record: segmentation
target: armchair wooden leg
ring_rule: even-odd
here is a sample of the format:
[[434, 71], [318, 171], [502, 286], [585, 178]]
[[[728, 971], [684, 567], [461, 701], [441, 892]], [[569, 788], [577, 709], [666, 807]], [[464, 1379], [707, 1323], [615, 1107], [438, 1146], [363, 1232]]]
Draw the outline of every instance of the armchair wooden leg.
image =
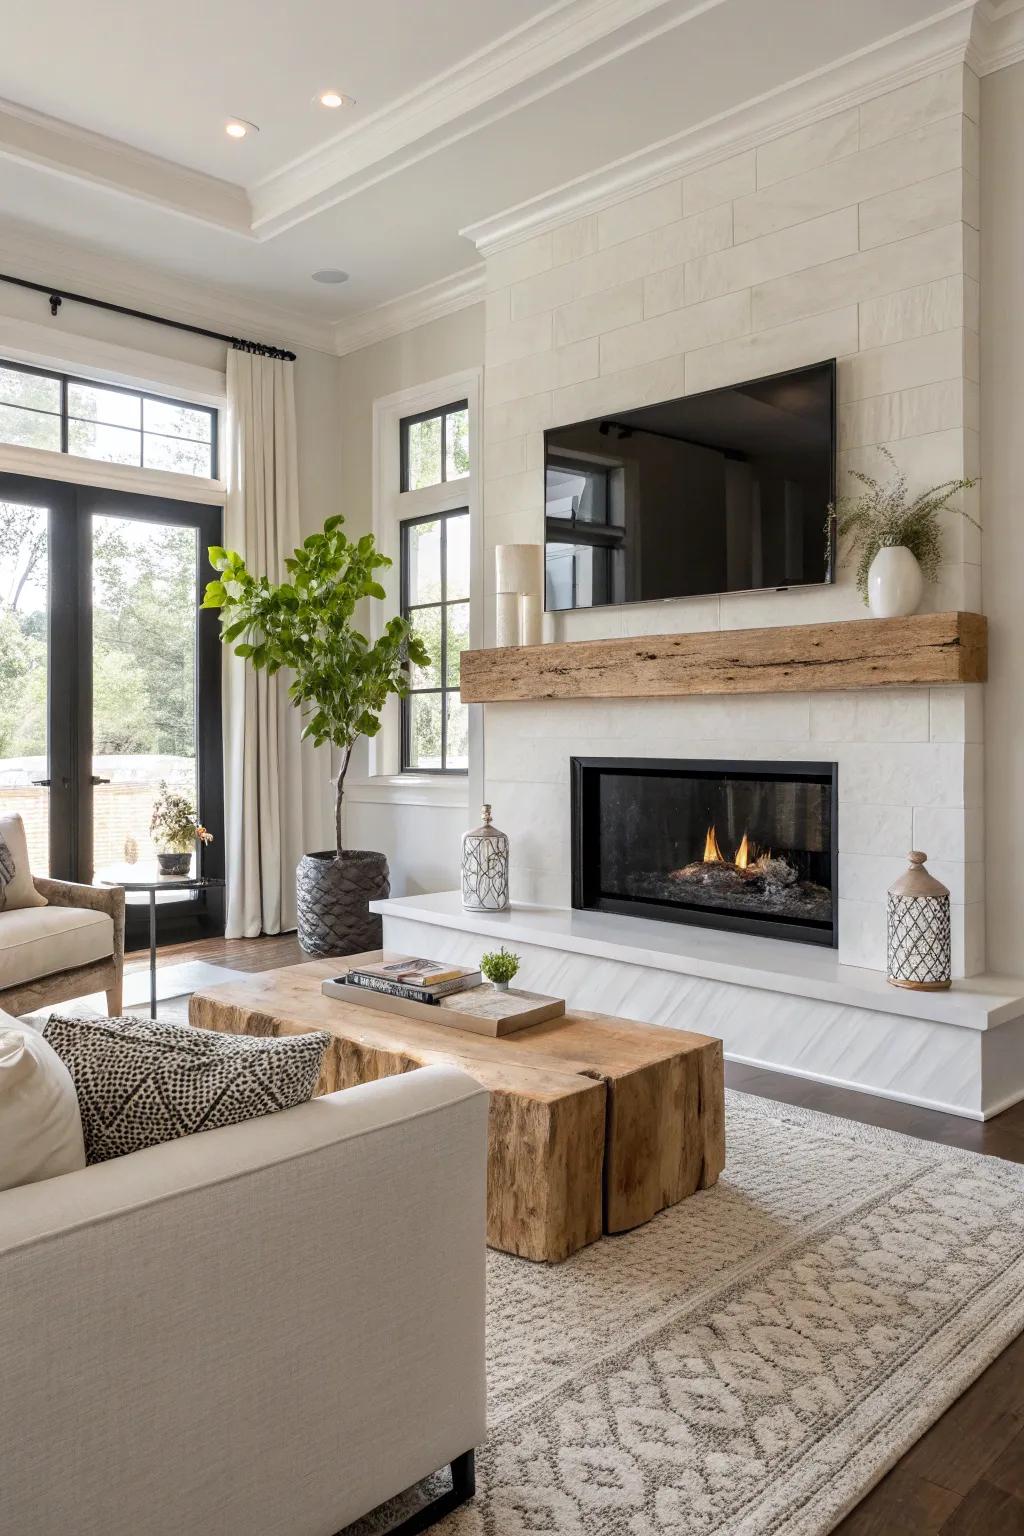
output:
[[106, 990], [106, 1004], [109, 1017], [117, 1017], [122, 1014], [123, 1004], [123, 982], [120, 977], [112, 988]]

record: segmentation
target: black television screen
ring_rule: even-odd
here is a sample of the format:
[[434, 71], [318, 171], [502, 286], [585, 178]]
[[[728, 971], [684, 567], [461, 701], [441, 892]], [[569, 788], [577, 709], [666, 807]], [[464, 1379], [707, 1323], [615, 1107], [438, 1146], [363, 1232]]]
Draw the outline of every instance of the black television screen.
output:
[[555, 610], [824, 583], [833, 580], [833, 542], [825, 527], [835, 487], [835, 360], [810, 367], [546, 431], [545, 436], [545, 540], [546, 608]]

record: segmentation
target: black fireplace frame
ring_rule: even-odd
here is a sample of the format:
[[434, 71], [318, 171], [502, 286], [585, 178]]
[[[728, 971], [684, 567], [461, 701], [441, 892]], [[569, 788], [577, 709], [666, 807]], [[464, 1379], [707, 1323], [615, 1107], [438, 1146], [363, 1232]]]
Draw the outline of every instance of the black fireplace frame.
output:
[[[571, 902], [574, 910], [595, 910], [805, 943], [828, 948], [838, 948], [838, 764], [834, 762], [636, 758], [628, 757], [570, 757], [571, 816]], [[650, 900], [609, 898], [596, 891], [598, 868], [597, 849], [584, 847], [584, 814], [602, 771], [657, 775], [684, 770], [695, 777], [723, 774], [784, 782], [803, 779], [831, 784], [830, 856], [833, 915], [831, 930], [781, 919], [717, 913]]]

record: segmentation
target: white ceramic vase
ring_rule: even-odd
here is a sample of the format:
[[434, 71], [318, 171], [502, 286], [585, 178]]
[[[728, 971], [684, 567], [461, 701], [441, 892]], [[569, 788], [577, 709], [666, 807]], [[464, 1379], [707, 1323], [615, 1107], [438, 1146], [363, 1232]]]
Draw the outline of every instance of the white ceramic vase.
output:
[[923, 594], [924, 580], [919, 564], [910, 550], [903, 546], [881, 548], [872, 561], [868, 575], [869, 610], [872, 616], [879, 618], [891, 618], [910, 615], [916, 612]]

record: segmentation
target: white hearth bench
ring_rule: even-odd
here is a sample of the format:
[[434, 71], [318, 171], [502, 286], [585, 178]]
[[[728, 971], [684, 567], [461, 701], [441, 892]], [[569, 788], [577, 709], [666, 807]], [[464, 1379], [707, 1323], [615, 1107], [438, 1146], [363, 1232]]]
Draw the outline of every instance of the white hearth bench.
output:
[[890, 987], [880, 972], [839, 964], [834, 950], [607, 913], [521, 905], [502, 915], [464, 912], [458, 891], [373, 902], [372, 909], [382, 915], [385, 948], [475, 964], [483, 948], [501, 942], [521, 955], [523, 984], [531, 990], [565, 996], [575, 1007], [697, 1031], [723, 1038], [726, 1058], [981, 1120], [988, 1119], [1024, 1097], [1024, 977], [982, 975], [955, 982], [949, 992], [916, 992]]

